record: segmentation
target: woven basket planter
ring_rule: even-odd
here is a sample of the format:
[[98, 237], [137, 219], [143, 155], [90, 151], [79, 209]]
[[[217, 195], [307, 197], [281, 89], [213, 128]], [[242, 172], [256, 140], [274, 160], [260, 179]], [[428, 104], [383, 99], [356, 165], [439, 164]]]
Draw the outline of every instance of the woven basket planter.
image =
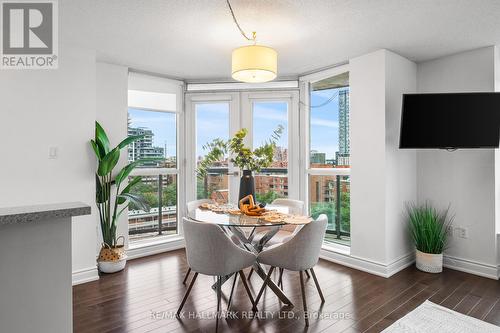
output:
[[443, 269], [443, 254], [432, 254], [426, 253], [416, 250], [416, 266], [419, 270], [430, 273], [441, 273]]
[[[99, 256], [97, 261], [99, 270], [104, 273], [112, 273], [117, 272], [123, 270], [126, 264], [127, 256], [125, 250], [124, 244], [118, 245], [112, 247], [107, 244], [103, 243], [100, 251]], [[118, 238], [120, 238], [124, 239], [122, 236]]]

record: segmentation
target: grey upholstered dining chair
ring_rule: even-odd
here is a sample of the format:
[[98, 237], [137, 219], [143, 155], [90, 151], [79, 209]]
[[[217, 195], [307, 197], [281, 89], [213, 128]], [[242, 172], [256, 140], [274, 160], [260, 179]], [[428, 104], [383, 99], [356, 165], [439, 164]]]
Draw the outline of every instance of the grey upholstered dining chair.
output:
[[[271, 245], [281, 244], [291, 239], [300, 229], [302, 227], [290, 224], [282, 226], [278, 232], [268, 241], [267, 246], [273, 246]], [[273, 201], [270, 205], [277, 205], [284, 206], [288, 207], [288, 213], [300, 215], [304, 214], [304, 202], [299, 200], [290, 199], [282, 198], [278, 198]], [[252, 240], [258, 241], [262, 238], [269, 229], [268, 227], [261, 227], [258, 231]], [[248, 275], [248, 279], [250, 279], [253, 273], [253, 268]], [[309, 273], [306, 273], [308, 276], [309, 278]]]
[[216, 329], [218, 326], [218, 321], [220, 312], [222, 277], [232, 274], [239, 274], [253, 307], [254, 301], [242, 270], [254, 264], [256, 260], [256, 256], [252, 253], [241, 248], [234, 244], [218, 226], [214, 224], [193, 221], [184, 217], [183, 222], [184, 235], [186, 246], [186, 254], [188, 263], [191, 270], [195, 272], [177, 312], [177, 316], [179, 316], [199, 273], [212, 276], [217, 276], [217, 316]]
[[[189, 214], [197, 209], [201, 204], [206, 203], [214, 203], [214, 201], [210, 199], [199, 199], [201, 200], [196, 200], [188, 202], [186, 206], [187, 216], [189, 216]], [[185, 284], [191, 272], [191, 268], [188, 268], [182, 283]]]
[[[303, 226], [291, 240], [278, 246], [274, 246], [262, 252], [258, 255], [257, 261], [271, 266], [269, 270], [263, 285], [255, 301], [255, 305], [257, 305], [265, 289], [273, 271], [277, 267], [283, 269], [299, 272], [301, 285], [302, 297], [304, 312], [307, 312], [307, 307], [305, 295], [303, 272], [310, 270], [322, 302], [324, 302], [324, 298], [313, 268], [317, 264], [327, 225], [328, 219], [325, 214], [321, 214], [318, 219]], [[310, 324], [306, 315], [305, 319], [306, 327]], [[280, 278], [281, 280], [282, 271], [280, 271]]]

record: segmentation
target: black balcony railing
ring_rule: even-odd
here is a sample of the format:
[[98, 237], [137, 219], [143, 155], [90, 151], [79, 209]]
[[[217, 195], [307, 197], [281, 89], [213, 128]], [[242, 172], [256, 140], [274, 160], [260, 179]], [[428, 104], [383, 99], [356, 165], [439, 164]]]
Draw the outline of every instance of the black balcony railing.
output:
[[160, 235], [167, 233], [169, 234], [177, 232], [177, 206], [164, 206], [163, 197], [164, 185], [165, 181], [169, 181], [161, 174], [152, 178], [145, 176], [143, 178], [143, 182], [146, 177], [145, 183], [149, 183], [156, 182], [157, 193], [156, 194], [158, 203], [148, 211], [138, 210], [129, 210], [128, 220], [129, 230], [129, 235], [137, 236], [134, 238], [142, 238]]
[[338, 175], [321, 175], [319, 176], [310, 176], [315, 178], [311, 180], [317, 187], [316, 197], [312, 196], [311, 199], [312, 200], [310, 210], [312, 215], [316, 218], [321, 214], [327, 214], [329, 221], [326, 232], [325, 241], [337, 242], [345, 244], [349, 244], [350, 236], [350, 206], [349, 183], [348, 176]]

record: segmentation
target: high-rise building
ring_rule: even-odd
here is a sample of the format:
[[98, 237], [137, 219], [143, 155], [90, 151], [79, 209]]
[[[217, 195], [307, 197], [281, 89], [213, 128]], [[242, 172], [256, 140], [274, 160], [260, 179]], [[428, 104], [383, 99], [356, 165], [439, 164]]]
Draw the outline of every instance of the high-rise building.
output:
[[313, 164], [325, 164], [326, 162], [326, 153], [320, 152], [313, 150], [310, 153], [310, 163]]
[[349, 91], [348, 89], [339, 91], [339, 150], [336, 156], [337, 161], [337, 165], [349, 165], [350, 149], [350, 137], [349, 132], [350, 114]]
[[[142, 127], [128, 127], [128, 136], [144, 135], [142, 136], [144, 137], [128, 145], [128, 161], [131, 162], [141, 159], [150, 158], [165, 159], [165, 150], [161, 147], [157, 147], [153, 146], [153, 141], [154, 133], [150, 129]], [[156, 162], [149, 162], [144, 164], [144, 166], [158, 166], [160, 163], [160, 161]]]

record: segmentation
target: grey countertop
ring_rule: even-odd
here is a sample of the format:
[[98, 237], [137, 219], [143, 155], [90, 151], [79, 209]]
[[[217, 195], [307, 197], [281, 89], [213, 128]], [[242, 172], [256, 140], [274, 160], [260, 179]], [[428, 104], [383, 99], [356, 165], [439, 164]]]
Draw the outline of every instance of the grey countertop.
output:
[[88, 215], [92, 212], [90, 206], [80, 202], [69, 202], [67, 203], [49, 204], [0, 208], [0, 225], [24, 223], [53, 219], [65, 218], [75, 216]]

